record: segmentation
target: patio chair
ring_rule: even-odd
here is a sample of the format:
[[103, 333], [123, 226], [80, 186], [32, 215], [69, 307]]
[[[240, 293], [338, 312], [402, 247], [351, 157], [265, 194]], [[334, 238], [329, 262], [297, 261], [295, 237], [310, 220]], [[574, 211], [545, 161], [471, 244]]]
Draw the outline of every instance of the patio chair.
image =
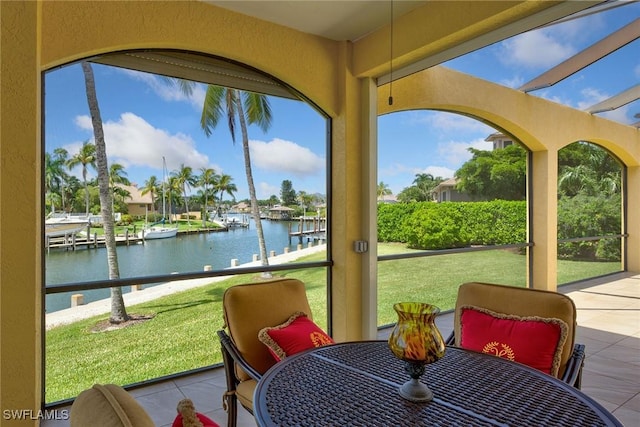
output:
[[[556, 362], [559, 362], [556, 374], [550, 373], [575, 388], [580, 389], [582, 372], [585, 356], [584, 345], [575, 343], [576, 323], [576, 310], [574, 302], [568, 297], [560, 293], [547, 291], [485, 283], [472, 282], [463, 284], [459, 287], [454, 318], [454, 329], [446, 344], [465, 347], [461, 341], [463, 330], [461, 319], [464, 310], [477, 308], [481, 312], [496, 314], [496, 318], [514, 319], [520, 321], [529, 319], [540, 320], [544, 323], [555, 322], [549, 319], [560, 319], [567, 325], [562, 327], [566, 332], [566, 339], [561, 348], [556, 348]], [[532, 340], [534, 335], [541, 334], [529, 331], [528, 336], [524, 337], [525, 341]], [[474, 317], [469, 316], [465, 331], [474, 331], [468, 325]], [[490, 335], [487, 331], [487, 342], [497, 343], [489, 339]]]
[[222, 353], [226, 376], [227, 390], [224, 395], [223, 404], [228, 414], [228, 427], [235, 427], [237, 422], [237, 406], [238, 402], [253, 415], [253, 393], [259, 379], [276, 361], [268, 349], [258, 338], [259, 330], [283, 323], [295, 312], [303, 312], [311, 319], [311, 312], [304, 283], [296, 279], [282, 278], [272, 280], [233, 286], [227, 289], [223, 296], [223, 311], [225, 324], [228, 334], [223, 330], [217, 331], [222, 347]]

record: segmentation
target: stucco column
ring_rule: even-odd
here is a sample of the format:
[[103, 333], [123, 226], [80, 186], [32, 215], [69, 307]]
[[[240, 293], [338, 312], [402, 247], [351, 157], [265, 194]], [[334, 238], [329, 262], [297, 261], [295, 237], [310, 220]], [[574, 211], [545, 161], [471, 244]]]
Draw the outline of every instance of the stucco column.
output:
[[626, 197], [627, 205], [627, 232], [629, 236], [627, 239], [627, 250], [625, 254], [627, 258], [627, 270], [631, 272], [640, 272], [640, 180], [640, 166], [634, 166], [627, 169], [627, 193]]
[[13, 426], [36, 425], [37, 421], [28, 416], [30, 409], [36, 415], [41, 403], [41, 346], [42, 324], [41, 289], [41, 191], [39, 178], [41, 173], [40, 108], [39, 37], [38, 33], [40, 2], [9, 2], [1, 1], [0, 6], [0, 163], [0, 407], [4, 419], [6, 410], [24, 411], [21, 420], [12, 419], [9, 423]]
[[340, 75], [336, 83], [340, 107], [332, 122], [332, 156], [331, 160], [332, 174], [331, 188], [332, 192], [331, 248], [334, 265], [331, 272], [332, 276], [331, 302], [332, 306], [332, 334], [337, 341], [358, 340], [362, 338], [362, 276], [363, 255], [354, 251], [354, 242], [365, 238], [362, 233], [365, 208], [362, 195], [363, 179], [362, 145], [363, 137], [361, 98], [362, 86], [358, 79], [351, 74], [349, 65], [352, 53], [352, 44], [343, 41], [340, 45], [338, 56]]
[[531, 170], [533, 194], [528, 194], [528, 199], [532, 206], [531, 215], [528, 222], [531, 228], [530, 232], [534, 246], [529, 249], [532, 253], [532, 261], [529, 265], [533, 279], [529, 286], [534, 288], [553, 291], [557, 290], [557, 150], [549, 151], [536, 151], [532, 153], [532, 161]]
[[362, 236], [368, 243], [368, 251], [362, 254], [363, 261], [362, 284], [362, 308], [363, 312], [362, 323], [363, 339], [377, 339], [377, 333], [377, 212], [377, 166], [378, 162], [377, 139], [377, 85], [373, 78], [362, 79], [362, 136], [361, 140], [363, 169], [362, 186], [363, 204], [367, 206], [363, 213], [362, 228]]

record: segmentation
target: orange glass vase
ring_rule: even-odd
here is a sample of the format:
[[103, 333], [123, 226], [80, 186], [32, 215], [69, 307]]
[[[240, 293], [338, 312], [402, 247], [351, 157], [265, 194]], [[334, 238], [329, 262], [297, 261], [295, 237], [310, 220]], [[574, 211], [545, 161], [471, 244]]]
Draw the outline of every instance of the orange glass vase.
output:
[[393, 307], [398, 316], [398, 321], [391, 333], [388, 342], [389, 348], [395, 356], [405, 362], [405, 370], [410, 375], [411, 379], [401, 386], [399, 392], [402, 397], [415, 402], [430, 401], [433, 397], [432, 391], [419, 380], [425, 371], [425, 365], [435, 362], [444, 356], [446, 348], [444, 340], [435, 323], [435, 317], [440, 311], [438, 307], [429, 304], [414, 302], [395, 303]]

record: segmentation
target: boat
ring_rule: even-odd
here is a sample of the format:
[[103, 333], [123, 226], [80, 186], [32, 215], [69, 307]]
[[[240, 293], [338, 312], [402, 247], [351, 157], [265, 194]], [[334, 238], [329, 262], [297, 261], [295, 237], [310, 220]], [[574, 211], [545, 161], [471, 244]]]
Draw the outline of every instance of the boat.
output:
[[175, 237], [177, 234], [178, 228], [174, 227], [152, 226], [148, 227], [145, 227], [142, 231], [138, 233], [140, 238], [148, 240], [151, 239], [159, 239]]
[[249, 227], [249, 222], [244, 216], [240, 218], [233, 216], [229, 216], [225, 215], [225, 216], [210, 217], [210, 221], [216, 224], [221, 227], [226, 228], [230, 228]]
[[[166, 174], [166, 162], [163, 155], [163, 172], [162, 191], [163, 195], [162, 214], [163, 216], [161, 221], [144, 227], [143, 230], [138, 233], [138, 235], [142, 240], [171, 238], [176, 237], [178, 231], [178, 227], [172, 227], [164, 226], [166, 205], [166, 192], [165, 188]], [[163, 224], [162, 226], [158, 226], [158, 224]]]
[[79, 216], [72, 216], [68, 214], [61, 215], [53, 215], [45, 220], [45, 237], [49, 238], [71, 236], [87, 229], [90, 223], [87, 217]]

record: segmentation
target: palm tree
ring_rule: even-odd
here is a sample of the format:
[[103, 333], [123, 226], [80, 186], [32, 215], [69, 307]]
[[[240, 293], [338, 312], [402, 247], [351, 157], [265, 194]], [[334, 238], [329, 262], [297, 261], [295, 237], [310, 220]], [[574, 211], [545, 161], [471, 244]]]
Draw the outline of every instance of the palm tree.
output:
[[[247, 124], [257, 124], [265, 133], [270, 126], [272, 118], [270, 105], [267, 97], [263, 95], [214, 85], [209, 85], [206, 92], [201, 119], [201, 125], [206, 135], [210, 136], [213, 130], [221, 120], [225, 117], [234, 143], [235, 137], [236, 121], [239, 121], [241, 133], [246, 174], [251, 204], [251, 211], [256, 226], [262, 266], [268, 266], [268, 261], [266, 247], [254, 182], [252, 173]], [[271, 274], [262, 274], [267, 277]]]
[[234, 199], [235, 199], [234, 194], [237, 190], [237, 186], [233, 183], [233, 179], [230, 175], [226, 174], [219, 175], [218, 181], [215, 187], [215, 191], [219, 193], [219, 204], [222, 204], [223, 197], [225, 193], [226, 193]]
[[95, 169], [97, 160], [96, 146], [88, 141], [85, 141], [79, 152], [67, 161], [67, 167], [71, 169], [78, 165], [82, 165], [82, 174], [85, 193], [85, 205], [87, 218], [89, 214], [89, 195], [87, 177], [88, 167], [90, 166]]
[[204, 205], [202, 219], [202, 226], [205, 227], [207, 218], [208, 199], [209, 193], [209, 186], [215, 188], [219, 178], [214, 169], [202, 167], [201, 170], [201, 174], [198, 181], [199, 185], [203, 186]]
[[172, 222], [174, 211], [173, 206], [179, 204], [182, 189], [180, 184], [178, 180], [175, 176], [168, 176], [167, 181], [164, 185], [166, 195], [166, 199], [168, 203], [169, 217], [169, 223], [173, 223]]
[[187, 192], [197, 181], [197, 177], [193, 175], [193, 171], [191, 167], [181, 164], [181, 165], [178, 171], [174, 172], [174, 176], [176, 180], [176, 184], [180, 189], [183, 196], [183, 200], [187, 217], [189, 227], [190, 225], [190, 216], [189, 212]]
[[130, 197], [130, 192], [123, 188], [118, 186], [118, 184], [126, 185], [130, 185], [130, 182], [127, 177], [127, 173], [122, 165], [117, 163], [112, 163], [109, 168], [109, 183], [111, 190], [113, 194], [113, 206], [115, 206], [115, 195], [117, 194], [121, 196], [123, 205], [126, 197]]
[[[119, 269], [117, 256], [111, 193], [109, 187], [109, 174], [103, 128], [97, 97], [93, 72], [91, 65], [87, 62], [82, 62], [82, 68], [84, 73], [87, 99], [94, 132], [95, 145], [92, 144], [95, 156], [94, 160], [97, 167], [101, 212], [103, 222], [109, 273], [109, 280], [119, 279]], [[129, 317], [126, 311], [122, 294], [122, 289], [118, 287], [111, 287], [111, 310], [109, 322], [117, 324], [127, 321]], [[85, 163], [83, 163], [83, 175], [86, 183], [85, 170]], [[92, 164], [88, 160], [86, 164]], [[88, 212], [88, 201], [87, 203], [87, 214]], [[89, 144], [85, 143], [83, 147]]]
[[388, 185], [381, 181], [378, 185], [377, 188], [377, 199], [380, 200], [384, 198], [384, 196], [393, 194], [392, 193], [392, 192]]
[[305, 192], [306, 191], [299, 191], [297, 195], [297, 198], [303, 208], [303, 217], [306, 217], [306, 211], [314, 201], [314, 196]]
[[156, 176], [152, 175], [149, 179], [145, 181], [144, 185], [141, 189], [141, 195], [150, 194], [152, 202], [152, 208], [154, 212], [155, 210], [156, 194], [158, 193], [158, 189], [160, 185]]
[[56, 149], [53, 156], [49, 153], [45, 153], [45, 172], [44, 179], [46, 199], [51, 205], [51, 212], [55, 213], [55, 207], [57, 202], [61, 202], [62, 211], [64, 208], [64, 187], [63, 183], [67, 180], [67, 175], [64, 166], [67, 160], [60, 150], [66, 153], [66, 150], [62, 149]]

